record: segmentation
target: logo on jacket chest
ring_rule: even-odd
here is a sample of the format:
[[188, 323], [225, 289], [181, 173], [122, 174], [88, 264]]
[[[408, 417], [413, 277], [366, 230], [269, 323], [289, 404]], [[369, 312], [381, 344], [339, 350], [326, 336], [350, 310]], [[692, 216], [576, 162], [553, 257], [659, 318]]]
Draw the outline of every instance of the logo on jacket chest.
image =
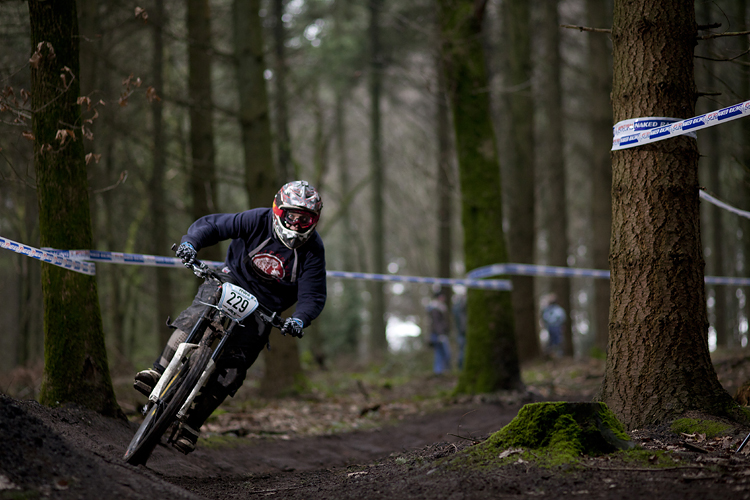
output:
[[260, 253], [253, 256], [251, 259], [253, 269], [263, 278], [270, 279], [280, 280], [285, 277], [284, 262], [280, 257], [270, 253]]

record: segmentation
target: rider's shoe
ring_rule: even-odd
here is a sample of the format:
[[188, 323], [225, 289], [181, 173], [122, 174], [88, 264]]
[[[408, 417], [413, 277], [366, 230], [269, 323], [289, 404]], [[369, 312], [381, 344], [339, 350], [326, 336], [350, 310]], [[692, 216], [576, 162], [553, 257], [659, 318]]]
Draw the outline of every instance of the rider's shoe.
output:
[[134, 388], [146, 396], [150, 395], [161, 376], [161, 374], [155, 370], [151, 369], [147, 369], [137, 373], [135, 377]]
[[185, 454], [189, 454], [190, 452], [194, 451], [200, 432], [193, 429], [186, 424], [182, 423], [180, 430], [176, 440], [174, 441], [173, 446], [179, 451]]

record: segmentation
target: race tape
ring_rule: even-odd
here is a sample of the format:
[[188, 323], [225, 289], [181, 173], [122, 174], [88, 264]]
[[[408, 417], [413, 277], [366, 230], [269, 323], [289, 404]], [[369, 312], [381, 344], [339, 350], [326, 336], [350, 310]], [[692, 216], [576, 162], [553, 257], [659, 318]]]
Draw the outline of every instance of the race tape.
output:
[[[478, 279], [494, 276], [505, 275], [541, 276], [554, 277], [579, 277], [610, 278], [610, 272], [603, 270], [583, 269], [563, 267], [531, 265], [529, 264], [496, 264], [479, 268], [468, 273], [467, 278]], [[704, 283], [711, 285], [725, 285], [750, 286], [750, 278], [705, 276]]]
[[[181, 259], [174, 257], [166, 257], [149, 255], [102, 251], [96, 250], [67, 250], [45, 249], [45, 250], [56, 253], [68, 259], [79, 261], [86, 261], [112, 263], [157, 267], [184, 267]], [[212, 261], [202, 261], [212, 268], [219, 269], [224, 266], [224, 262]]]
[[[512, 290], [512, 284], [509, 280], [499, 279], [485, 279], [493, 276], [506, 275], [559, 277], [579, 277], [610, 278], [610, 271], [600, 270], [526, 264], [513, 264], [509, 263], [486, 266], [476, 269], [468, 273], [466, 279], [454, 279], [352, 272], [327, 271], [327, 276], [334, 278], [354, 279], [389, 282], [432, 284], [443, 286], [463, 285], [469, 288], [473, 288], [508, 291]], [[0, 247], [64, 268], [89, 275], [95, 275], [95, 262], [101, 262], [148, 266], [181, 268], [183, 264], [180, 258], [91, 250], [66, 250], [38, 249], [0, 237]], [[721, 277], [705, 276], [705, 284], [750, 286], [750, 278]], [[203, 261], [209, 266], [217, 269], [224, 266], [224, 262], [214, 261]]]
[[434, 284], [445, 286], [463, 285], [469, 288], [476, 288], [509, 291], [513, 289], [510, 280], [488, 280], [466, 279], [457, 279], [437, 278], [410, 276], [378, 274], [331, 271], [327, 271], [327, 276], [330, 277], [376, 281]]
[[[61, 257], [74, 262], [83, 262], [87, 261], [161, 267], [183, 267], [181, 259], [173, 257], [165, 257], [141, 254], [135, 254], [94, 250], [64, 250], [44, 249]], [[377, 281], [434, 284], [446, 286], [462, 285], [471, 288], [476, 288], [498, 290], [511, 290], [512, 286], [509, 280], [492, 280], [450, 279], [423, 277], [379, 274], [327, 271], [328, 277]], [[217, 269], [221, 268], [226, 264], [216, 261], [202, 261], [210, 266]]]
[[95, 275], [95, 265], [91, 263], [67, 258], [57, 253], [39, 249], [32, 247], [1, 237], [0, 238], [0, 248], [4, 248], [17, 253], [70, 270], [89, 275]]
[[700, 198], [709, 202], [717, 206], [735, 214], [742, 217], [750, 219], [750, 212], [741, 210], [721, 201], [707, 193], [702, 189], [698, 191]]
[[587, 277], [604, 278], [608, 279], [610, 275], [609, 271], [601, 270], [572, 268], [566, 267], [537, 265], [529, 264], [509, 264], [495, 264], [478, 268], [471, 271], [467, 274], [467, 278], [472, 279], [481, 279], [493, 276], [504, 275], [539, 276], [558, 277]]
[[[613, 128], [613, 140], [612, 151], [630, 148], [682, 135], [688, 135], [695, 137], [694, 132], [706, 128], [747, 116], [750, 112], [750, 101], [745, 101], [734, 105], [691, 118], [681, 120], [673, 118], [654, 118], [650, 117], [625, 120], [617, 123]], [[678, 120], [670, 123], [659, 124], [659, 121]], [[636, 123], [640, 125], [636, 130]], [[649, 123], [656, 125], [649, 127]]]

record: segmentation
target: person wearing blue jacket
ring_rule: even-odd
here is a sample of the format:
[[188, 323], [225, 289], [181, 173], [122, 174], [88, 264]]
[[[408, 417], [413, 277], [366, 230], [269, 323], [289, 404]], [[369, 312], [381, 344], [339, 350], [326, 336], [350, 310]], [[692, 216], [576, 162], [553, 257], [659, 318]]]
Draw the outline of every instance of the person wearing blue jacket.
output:
[[[196, 220], [182, 238], [176, 254], [187, 267], [194, 262], [200, 250], [226, 240], [231, 240], [222, 272], [223, 280], [238, 285], [255, 295], [263, 305], [280, 314], [296, 303], [295, 313], [286, 320], [281, 332], [302, 338], [303, 330], [323, 311], [327, 294], [324, 244], [316, 229], [322, 207], [322, 201], [317, 191], [305, 181], [294, 181], [284, 185], [275, 196], [272, 208], [259, 208], [231, 214], [212, 214]], [[204, 390], [205, 396], [198, 399], [173, 445], [185, 454], [194, 450], [202, 424], [227, 396], [233, 396], [242, 384], [249, 368], [269, 341], [270, 327], [259, 320], [235, 327], [235, 332], [225, 347], [214, 374]], [[151, 369], [140, 371], [135, 378], [134, 388], [147, 395], [151, 392], [181, 343], [185, 340], [218, 288], [217, 284], [207, 281], [201, 285], [191, 306], [184, 310], [171, 325], [175, 329], [162, 354]]]

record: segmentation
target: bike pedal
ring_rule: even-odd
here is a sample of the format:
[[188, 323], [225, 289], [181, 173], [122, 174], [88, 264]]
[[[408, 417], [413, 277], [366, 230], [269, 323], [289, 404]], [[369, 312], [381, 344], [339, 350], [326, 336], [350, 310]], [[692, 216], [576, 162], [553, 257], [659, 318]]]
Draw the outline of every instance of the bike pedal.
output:
[[150, 387], [142, 381], [137, 380], [135, 381], [134, 382], [134, 388], [138, 391], [144, 395], [148, 397], [151, 393], [153, 389], [154, 388]]

